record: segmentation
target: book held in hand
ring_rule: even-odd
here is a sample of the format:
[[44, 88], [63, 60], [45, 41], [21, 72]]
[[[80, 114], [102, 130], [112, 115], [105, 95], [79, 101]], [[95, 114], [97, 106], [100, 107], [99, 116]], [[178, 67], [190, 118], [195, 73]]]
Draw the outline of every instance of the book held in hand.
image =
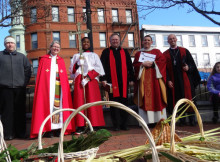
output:
[[108, 92], [109, 93], [113, 93], [112, 90], [112, 84], [110, 83], [106, 83], [105, 88], [104, 86], [104, 90]]

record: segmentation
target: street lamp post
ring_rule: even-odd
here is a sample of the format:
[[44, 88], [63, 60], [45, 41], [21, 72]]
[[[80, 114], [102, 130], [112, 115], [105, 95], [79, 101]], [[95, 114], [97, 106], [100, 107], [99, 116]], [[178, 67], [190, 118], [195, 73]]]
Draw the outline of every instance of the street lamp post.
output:
[[87, 29], [91, 30], [90, 31], [88, 34], [88, 37], [90, 41], [90, 51], [93, 52], [93, 44], [92, 29], [91, 15], [90, 0], [86, 0], [86, 8], [87, 22]]

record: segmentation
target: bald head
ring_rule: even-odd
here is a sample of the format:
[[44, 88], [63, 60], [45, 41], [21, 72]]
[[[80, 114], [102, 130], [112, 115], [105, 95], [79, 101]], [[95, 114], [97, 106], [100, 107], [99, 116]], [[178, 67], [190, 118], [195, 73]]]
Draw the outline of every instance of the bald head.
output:
[[177, 39], [175, 35], [174, 34], [170, 34], [168, 37], [168, 43], [169, 43], [171, 48], [176, 48], [177, 46]]

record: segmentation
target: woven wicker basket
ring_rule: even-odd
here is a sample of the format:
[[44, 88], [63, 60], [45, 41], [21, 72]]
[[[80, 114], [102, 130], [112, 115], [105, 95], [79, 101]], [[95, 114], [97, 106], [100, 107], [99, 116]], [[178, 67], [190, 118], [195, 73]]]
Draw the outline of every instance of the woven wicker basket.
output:
[[[0, 121], [0, 152], [1, 152], [7, 149], [7, 146], [4, 140], [3, 130], [3, 126], [1, 120]], [[6, 158], [5, 156], [5, 161], [7, 162], [11, 162], [11, 159], [8, 151], [6, 152], [7, 154]]]
[[109, 101], [99, 101], [97, 102], [90, 103], [80, 106], [76, 111], [71, 114], [69, 118], [65, 121], [63, 128], [62, 127], [60, 138], [58, 152], [58, 162], [62, 161], [63, 162], [64, 162], [63, 145], [63, 136], [66, 129], [70, 121], [75, 115], [81, 111], [86, 109], [92, 106], [102, 105], [106, 105], [113, 106], [117, 108], [121, 109], [127, 112], [138, 120], [146, 134], [149, 139], [152, 152], [152, 158], [154, 162], [158, 162], [160, 161], [158, 156], [154, 141], [150, 131], [146, 123], [145, 122], [136, 112], [129, 108], [124, 105], [117, 102]]
[[[197, 158], [180, 152], [176, 152], [175, 145], [175, 127], [177, 110], [178, 110], [179, 106], [185, 103], [189, 104], [193, 109], [197, 118], [198, 124], [200, 129], [201, 137], [204, 137], [204, 133], [202, 120], [200, 115], [196, 107], [192, 101], [187, 99], [180, 99], [176, 104], [173, 111], [171, 123], [171, 128], [170, 137], [171, 135], [170, 144], [170, 150], [168, 151], [163, 149], [160, 149], [159, 147], [158, 152], [162, 151], [165, 152], [172, 154], [175, 157], [184, 162], [187, 161], [192, 162], [199, 161], [201, 162], [204, 161]], [[160, 161], [169, 162], [170, 162], [170, 160], [162, 156], [160, 157]], [[181, 142], [180, 142], [178, 143], [183, 143]], [[192, 141], [191, 144], [193, 143]]]
[[[96, 152], [97, 153], [99, 148], [98, 147], [94, 147], [96, 148], [93, 148], [82, 151], [68, 153], [64, 153], [63, 155], [64, 159], [75, 159], [73, 158], [82, 159], [86, 159], [92, 156], [96, 156]], [[54, 115], [61, 112], [66, 111], [70, 111], [74, 112], [77, 110], [73, 109], [71, 109], [65, 108], [67, 109], [62, 109], [58, 110], [47, 116], [47, 117], [43, 122], [40, 128], [38, 138], [38, 148], [39, 150], [42, 149], [42, 134], [44, 126], [49, 119]], [[89, 120], [83, 113], [79, 112], [79, 113], [86, 121], [87, 122], [91, 132], [93, 131], [93, 128], [90, 121]], [[42, 157], [57, 156], [58, 156], [58, 153], [43, 153], [38, 156]]]

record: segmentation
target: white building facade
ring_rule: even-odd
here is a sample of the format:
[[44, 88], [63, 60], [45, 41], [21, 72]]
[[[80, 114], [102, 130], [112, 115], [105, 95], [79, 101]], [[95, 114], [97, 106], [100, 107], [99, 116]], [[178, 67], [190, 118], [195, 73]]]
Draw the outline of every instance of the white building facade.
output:
[[178, 46], [182, 46], [188, 49], [191, 53], [198, 68], [203, 71], [210, 71], [211, 69], [217, 61], [220, 61], [220, 27], [202, 27], [180, 26], [167, 26], [147, 25], [142, 25], [141, 34], [141, 41], [145, 35], [151, 35], [153, 39], [153, 47], [154, 47], [161, 50], [161, 52], [162, 52], [166, 51], [169, 47], [169, 45], [167, 41], [167, 38], [169, 34], [175, 34], [177, 37], [177, 42]]

